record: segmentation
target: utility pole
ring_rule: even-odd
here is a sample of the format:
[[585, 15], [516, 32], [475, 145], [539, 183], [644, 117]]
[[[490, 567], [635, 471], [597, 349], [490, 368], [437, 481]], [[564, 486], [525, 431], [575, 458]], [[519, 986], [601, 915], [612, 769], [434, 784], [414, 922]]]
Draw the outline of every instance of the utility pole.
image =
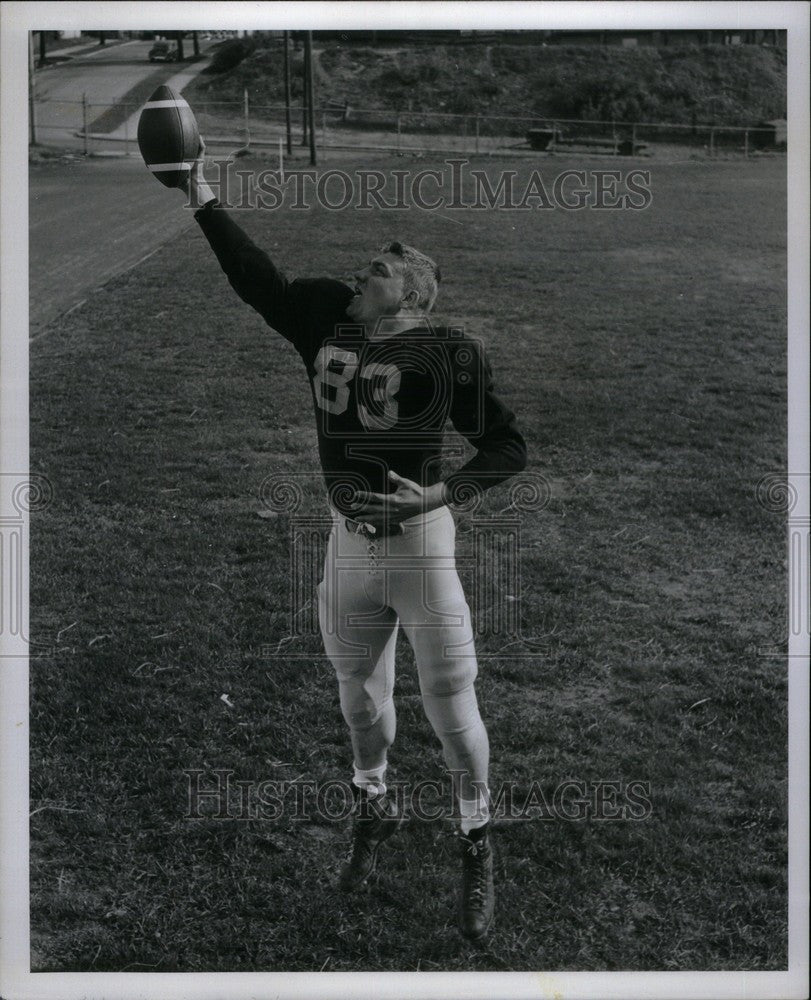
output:
[[289, 48], [289, 31], [284, 31], [283, 35], [284, 51], [284, 81], [285, 103], [286, 133], [286, 142], [288, 155], [292, 154], [291, 114], [290, 101], [290, 71]]
[[85, 91], [82, 96], [83, 124], [84, 150], [84, 155], [88, 156], [88, 108], [87, 95]]
[[31, 145], [37, 145], [36, 123], [35, 87], [34, 76], [34, 54], [33, 32], [29, 31], [28, 35], [29, 39], [29, 95], [30, 117], [30, 141]]
[[310, 157], [310, 161], [311, 165], [315, 166], [317, 161], [314, 113], [315, 97], [314, 90], [314, 79], [312, 45], [312, 31], [306, 31], [305, 42], [307, 57], [308, 94], [309, 100], [308, 106]]
[[308, 116], [307, 112], [308, 96], [310, 50], [306, 42], [306, 32], [305, 34], [303, 66], [302, 97], [302, 146], [307, 146], [307, 134]]

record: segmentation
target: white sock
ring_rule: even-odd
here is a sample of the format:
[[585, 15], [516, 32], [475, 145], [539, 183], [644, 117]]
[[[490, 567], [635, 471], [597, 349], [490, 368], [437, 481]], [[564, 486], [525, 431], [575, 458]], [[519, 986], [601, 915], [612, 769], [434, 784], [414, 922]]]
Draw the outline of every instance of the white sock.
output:
[[468, 835], [472, 830], [484, 826], [490, 819], [488, 800], [488, 794], [471, 799], [458, 798], [461, 817], [461, 830], [464, 835]]
[[365, 790], [370, 798], [374, 798], [382, 796], [386, 793], [387, 788], [385, 781], [386, 761], [377, 767], [369, 769], [361, 769], [354, 765], [353, 784], [357, 787]]

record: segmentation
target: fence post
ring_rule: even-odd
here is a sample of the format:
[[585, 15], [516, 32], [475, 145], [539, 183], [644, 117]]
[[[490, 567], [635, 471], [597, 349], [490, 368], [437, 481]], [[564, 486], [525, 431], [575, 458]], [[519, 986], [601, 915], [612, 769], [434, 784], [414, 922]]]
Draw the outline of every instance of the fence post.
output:
[[744, 153], [746, 158], [748, 158], [749, 152], [749, 143], [748, 139], [749, 133], [747, 128], [744, 137]]
[[314, 67], [312, 45], [312, 30], [307, 30], [304, 35], [306, 58], [308, 104], [307, 115], [309, 135], [310, 159], [310, 164], [316, 167], [317, 161], [316, 140]]
[[477, 113], [475, 121], [475, 151], [477, 155], [480, 150], [480, 117]]
[[88, 117], [87, 113], [88, 111], [87, 96], [85, 91], [82, 98], [83, 120], [84, 151], [84, 155], [87, 156], [88, 152]]
[[248, 89], [244, 87], [244, 118], [245, 140], [245, 147], [249, 146], [250, 142], [249, 119], [249, 100]]
[[308, 100], [312, 100], [312, 95], [308, 93], [310, 77], [308, 65], [308, 61], [310, 57], [310, 53], [305, 40], [303, 48], [302, 109], [302, 138], [301, 145], [305, 148], [308, 144], [308, 138], [307, 134], [308, 126]]

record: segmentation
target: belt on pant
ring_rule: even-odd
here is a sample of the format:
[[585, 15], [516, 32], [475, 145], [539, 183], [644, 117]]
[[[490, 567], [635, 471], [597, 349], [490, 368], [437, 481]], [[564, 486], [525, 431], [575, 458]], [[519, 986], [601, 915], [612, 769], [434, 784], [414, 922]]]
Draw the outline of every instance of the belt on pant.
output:
[[395, 522], [386, 522], [378, 526], [373, 525], [368, 522], [357, 521], [349, 518], [344, 518], [344, 524], [348, 531], [354, 534], [359, 534], [369, 538], [377, 538], [393, 536], [403, 534], [403, 529], [402, 524]]

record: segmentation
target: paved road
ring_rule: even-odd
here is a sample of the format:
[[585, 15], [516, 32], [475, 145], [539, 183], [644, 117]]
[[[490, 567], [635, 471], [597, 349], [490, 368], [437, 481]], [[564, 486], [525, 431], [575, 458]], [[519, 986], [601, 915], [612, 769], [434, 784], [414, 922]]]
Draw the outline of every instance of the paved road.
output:
[[[30, 335], [35, 338], [58, 315], [85, 299], [94, 289], [131, 266], [193, 222], [189, 212], [182, 210], [182, 194], [162, 188], [147, 171], [135, 149], [131, 158], [41, 163], [29, 169], [29, 271]], [[148, 62], [149, 41], [133, 41], [95, 50], [36, 72], [39, 142], [68, 147], [83, 144], [72, 133], [82, 125], [81, 95], [86, 94], [89, 103], [114, 104], [136, 84], [155, 72], [158, 66]], [[178, 73], [195, 74], [203, 65], [198, 62], [188, 67], [173, 62], [160, 67], [166, 80]], [[214, 42], [201, 40], [203, 54]], [[90, 116], [91, 121], [104, 109], [95, 107]]]
[[195, 225], [189, 211], [183, 209], [183, 194], [163, 187], [149, 174], [139, 156], [130, 159], [86, 160], [32, 166], [29, 173], [29, 270], [30, 334], [33, 339], [58, 315], [82, 301], [96, 288], [134, 264], [184, 228]]
[[[83, 126], [82, 98], [84, 93], [92, 107], [89, 114], [90, 123], [105, 110], [104, 106], [117, 103], [133, 86], [160, 69], [164, 69], [167, 78], [178, 71], [184, 64], [153, 64], [148, 61], [148, 53], [153, 43], [149, 41], [131, 41], [114, 47], [99, 49], [64, 62], [37, 71], [35, 75], [35, 89], [37, 104], [38, 140], [45, 143], [56, 142]], [[205, 53], [214, 43], [210, 41], [200, 41], [201, 52]], [[191, 50], [191, 41], [185, 42], [186, 50]]]
[[[41, 129], [62, 128], [82, 128], [82, 98], [85, 93], [90, 104], [114, 104], [133, 86], [154, 71], [155, 66], [148, 61], [147, 54], [152, 43], [145, 41], [133, 41], [108, 49], [97, 50], [64, 63], [48, 67], [35, 73], [35, 87], [38, 125]], [[101, 113], [101, 109], [93, 110], [92, 118]]]

